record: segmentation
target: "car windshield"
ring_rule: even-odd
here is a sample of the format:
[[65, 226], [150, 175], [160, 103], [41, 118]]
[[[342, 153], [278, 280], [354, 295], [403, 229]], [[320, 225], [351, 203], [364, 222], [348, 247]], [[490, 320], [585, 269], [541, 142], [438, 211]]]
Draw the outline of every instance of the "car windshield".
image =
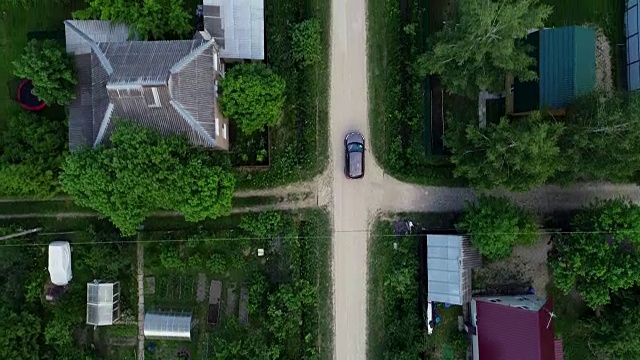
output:
[[351, 143], [347, 145], [347, 150], [350, 152], [363, 152], [364, 150], [364, 148], [363, 144], [357, 143]]

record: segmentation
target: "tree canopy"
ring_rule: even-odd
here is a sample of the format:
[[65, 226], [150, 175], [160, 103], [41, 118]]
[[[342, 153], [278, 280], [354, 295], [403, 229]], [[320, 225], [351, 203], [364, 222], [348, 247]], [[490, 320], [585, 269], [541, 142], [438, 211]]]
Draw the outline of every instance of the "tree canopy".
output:
[[640, 282], [640, 253], [637, 249], [640, 239], [640, 207], [621, 199], [599, 201], [580, 211], [571, 220], [571, 232], [555, 235], [553, 243], [553, 253], [549, 260], [556, 286], [566, 294], [575, 289], [582, 297], [587, 305], [595, 309], [610, 302], [612, 294], [620, 290], [630, 288]]
[[468, 234], [472, 245], [479, 250], [482, 255], [489, 260], [498, 260], [510, 257], [514, 245], [526, 245], [535, 243], [538, 238], [538, 228], [534, 217], [505, 198], [480, 195], [476, 204], [468, 203], [461, 221], [456, 224], [456, 230]]
[[525, 45], [523, 41], [529, 30], [543, 27], [545, 19], [552, 13], [552, 7], [545, 5], [540, 5], [537, 0], [469, 0], [457, 2], [457, 17], [451, 21], [445, 22], [444, 28], [435, 35], [432, 48], [421, 58], [420, 66], [424, 73], [440, 76], [445, 87], [451, 93], [476, 97], [479, 89], [495, 92], [503, 92], [506, 74], [511, 74], [523, 81], [535, 80], [537, 74], [531, 69], [536, 60], [529, 55], [531, 48]]
[[65, 156], [67, 144], [66, 137], [67, 128], [63, 120], [42, 117], [33, 113], [21, 112], [9, 120], [7, 128], [0, 136], [0, 145], [4, 151], [0, 158], [0, 196], [31, 197], [45, 198], [54, 194], [59, 190], [58, 175]]
[[561, 143], [563, 147], [564, 157], [567, 162], [567, 170], [560, 176], [569, 180], [581, 179], [619, 181], [629, 181], [640, 169], [640, 95], [633, 93], [612, 95], [596, 92], [578, 99], [569, 107], [565, 118], [566, 130]]
[[141, 40], [160, 39], [190, 38], [193, 30], [191, 22], [192, 16], [187, 10], [188, 8], [183, 0], [156, 0], [152, 1], [142, 0], [87, 0], [88, 8], [74, 12], [73, 16], [77, 19], [92, 19], [109, 20], [114, 22], [127, 24], [135, 35]]
[[538, 111], [529, 116], [511, 120], [503, 116], [498, 124], [490, 124], [484, 129], [479, 128], [477, 121], [469, 122], [451, 121], [451, 127], [444, 137], [445, 143], [452, 153], [451, 160], [456, 166], [454, 176], [466, 178], [472, 187], [480, 189], [504, 188], [515, 191], [525, 191], [543, 184], [556, 173], [561, 164], [561, 153], [558, 143], [563, 130], [562, 124], [545, 120]]
[[164, 210], [178, 211], [184, 214], [186, 220], [195, 222], [208, 218], [214, 218], [230, 213], [232, 196], [235, 186], [235, 179], [231, 173], [218, 164], [213, 164], [211, 158], [205, 152], [198, 149], [192, 149], [191, 144], [185, 138], [177, 136], [163, 137], [157, 131], [144, 128], [121, 119], [111, 137], [111, 145], [78, 151], [71, 154], [67, 159], [60, 177], [63, 189], [73, 197], [78, 205], [92, 208], [109, 218], [124, 235], [132, 235], [148, 214], [153, 211]]
[[264, 130], [264, 126], [273, 126], [278, 124], [281, 118], [285, 100], [285, 81], [263, 64], [254, 63], [236, 65], [230, 69], [220, 83], [221, 94], [220, 103], [223, 114], [236, 124], [245, 133], [251, 133]]
[[31, 80], [34, 87], [32, 91], [39, 99], [50, 105], [56, 104], [61, 105], [67, 105], [69, 101], [75, 98], [75, 93], [74, 86], [77, 82], [72, 57], [66, 51], [63, 44], [50, 39], [42, 40], [32, 39], [26, 46], [22, 55], [19, 59], [13, 62], [14, 68], [14, 75], [23, 78], [27, 78]]
[[636, 287], [623, 290], [612, 296], [611, 303], [602, 308], [599, 316], [590, 318], [587, 323], [592, 333], [589, 346], [600, 359], [631, 359], [636, 357], [640, 352], [640, 340], [637, 335], [640, 330], [640, 324], [637, 320], [640, 316], [640, 290]]

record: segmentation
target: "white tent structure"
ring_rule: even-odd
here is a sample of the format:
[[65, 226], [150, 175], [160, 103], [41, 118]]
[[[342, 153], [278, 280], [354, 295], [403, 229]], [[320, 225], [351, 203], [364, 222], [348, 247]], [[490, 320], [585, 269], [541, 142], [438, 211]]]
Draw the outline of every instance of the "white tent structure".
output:
[[51, 282], [56, 285], [61, 286], [67, 285], [72, 278], [71, 257], [71, 248], [69, 243], [65, 241], [56, 241], [49, 244], [48, 270], [50, 274]]
[[193, 326], [191, 312], [167, 311], [150, 311], [145, 314], [144, 323], [144, 335], [146, 339], [176, 340], [191, 341], [191, 330]]
[[101, 282], [96, 280], [87, 284], [87, 313], [86, 324], [97, 326], [111, 325], [120, 318], [119, 295], [119, 282]]

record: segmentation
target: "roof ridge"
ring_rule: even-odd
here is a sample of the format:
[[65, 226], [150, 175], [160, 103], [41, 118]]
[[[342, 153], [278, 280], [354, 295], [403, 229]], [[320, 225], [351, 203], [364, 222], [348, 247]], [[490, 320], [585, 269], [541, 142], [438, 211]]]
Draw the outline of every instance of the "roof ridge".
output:
[[183, 107], [181, 103], [176, 100], [171, 99], [169, 102], [180, 115], [185, 119], [192, 129], [202, 136], [208, 144], [212, 147], [216, 145], [216, 141], [202, 126], [199, 122], [195, 120], [191, 114]]
[[101, 64], [109, 76], [113, 73], [113, 69], [110, 63], [100, 49], [97, 42], [89, 36], [84, 32], [82, 31], [69, 20], [65, 20], [64, 22], [66, 26], [67, 25], [75, 32], [86, 41], [87, 41], [96, 54]]
[[[170, 68], [169, 71], [172, 74], [176, 73], [180, 71], [198, 56], [202, 54], [206, 49], [212, 46], [216, 42], [212, 39], [205, 41], [195, 49], [185, 56]], [[192, 40], [194, 42], [198, 40]]]

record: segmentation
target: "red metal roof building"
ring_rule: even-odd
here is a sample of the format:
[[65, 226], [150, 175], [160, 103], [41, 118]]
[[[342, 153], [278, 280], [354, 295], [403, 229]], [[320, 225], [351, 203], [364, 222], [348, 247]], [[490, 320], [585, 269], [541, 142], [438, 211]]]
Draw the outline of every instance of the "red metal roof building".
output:
[[553, 304], [551, 299], [547, 300], [531, 295], [485, 298], [474, 298], [471, 303], [472, 325], [468, 331], [472, 334], [473, 346], [473, 360], [559, 360], [563, 359], [561, 340], [555, 340], [554, 322], [551, 316]]

